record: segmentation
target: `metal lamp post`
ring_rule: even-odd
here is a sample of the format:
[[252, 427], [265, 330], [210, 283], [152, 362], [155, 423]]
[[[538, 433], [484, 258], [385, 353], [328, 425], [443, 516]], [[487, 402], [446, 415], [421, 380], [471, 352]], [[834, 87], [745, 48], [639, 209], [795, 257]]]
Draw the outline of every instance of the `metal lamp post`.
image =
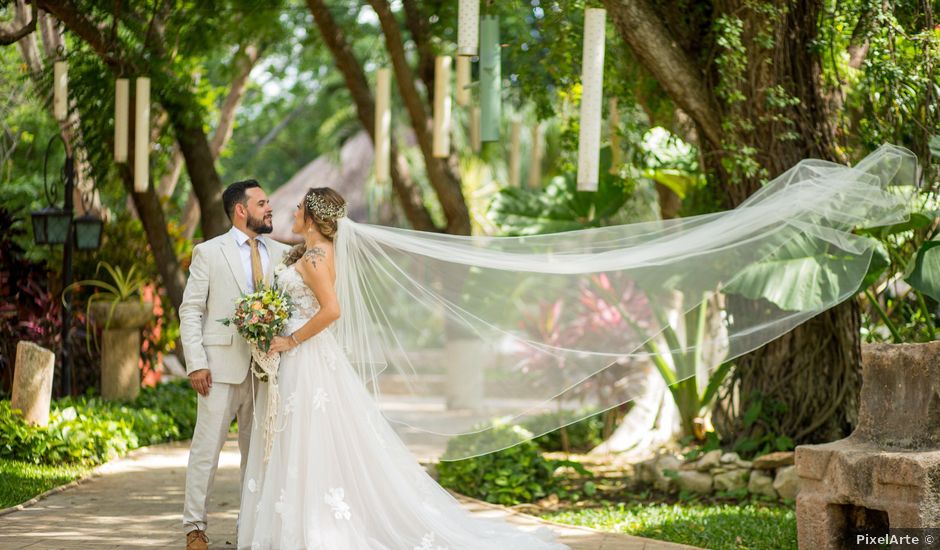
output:
[[[35, 244], [64, 244], [63, 259], [62, 288], [66, 289], [72, 284], [73, 274], [72, 270], [73, 250], [97, 250], [100, 245], [103, 223], [100, 218], [87, 213], [73, 220], [74, 170], [74, 160], [69, 151], [67, 145], [60, 135], [56, 134], [49, 142], [46, 149], [44, 163], [44, 190], [49, 203], [48, 207], [31, 213]], [[61, 389], [63, 394], [70, 395], [72, 383], [71, 362], [68, 347], [68, 336], [71, 326], [71, 293], [65, 292], [63, 296], [61, 339]], [[51, 186], [48, 180], [48, 169], [49, 155], [56, 139], [61, 140], [66, 151], [66, 157], [62, 172], [65, 190], [64, 197], [64, 207], [60, 209], [55, 206], [55, 182]]]

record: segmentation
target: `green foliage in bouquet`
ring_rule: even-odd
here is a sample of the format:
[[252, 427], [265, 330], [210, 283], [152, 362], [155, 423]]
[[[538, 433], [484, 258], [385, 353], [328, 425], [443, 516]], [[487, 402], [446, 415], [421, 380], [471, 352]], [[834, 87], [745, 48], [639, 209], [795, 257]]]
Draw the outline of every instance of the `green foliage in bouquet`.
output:
[[226, 326], [234, 325], [239, 335], [266, 353], [269, 349], [273, 338], [283, 331], [293, 309], [293, 305], [288, 295], [279, 289], [268, 287], [261, 287], [254, 292], [242, 295], [237, 301], [234, 315], [230, 318], [223, 319], [219, 321]]

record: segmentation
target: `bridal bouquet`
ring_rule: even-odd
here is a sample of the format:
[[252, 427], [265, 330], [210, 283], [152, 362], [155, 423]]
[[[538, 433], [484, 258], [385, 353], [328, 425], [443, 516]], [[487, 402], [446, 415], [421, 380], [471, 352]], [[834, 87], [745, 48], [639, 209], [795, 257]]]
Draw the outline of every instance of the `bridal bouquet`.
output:
[[236, 302], [235, 312], [233, 317], [219, 320], [226, 326], [234, 325], [238, 334], [247, 340], [250, 346], [252, 355], [252, 372], [261, 382], [267, 382], [271, 376], [276, 375], [280, 357], [279, 354], [269, 354], [270, 345], [274, 337], [280, 334], [285, 328], [293, 307], [290, 297], [279, 289], [262, 286], [254, 292], [242, 295]]

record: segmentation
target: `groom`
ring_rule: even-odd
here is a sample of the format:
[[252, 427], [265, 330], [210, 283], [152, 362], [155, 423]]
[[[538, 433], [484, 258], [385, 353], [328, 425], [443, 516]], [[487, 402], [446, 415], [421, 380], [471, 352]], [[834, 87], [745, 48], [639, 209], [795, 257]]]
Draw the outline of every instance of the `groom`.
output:
[[281, 261], [289, 248], [263, 235], [272, 232], [272, 209], [264, 191], [255, 180], [247, 180], [230, 184], [222, 194], [223, 205], [233, 227], [226, 233], [197, 245], [193, 250], [189, 277], [179, 311], [181, 337], [188, 375], [192, 386], [198, 394], [197, 420], [191, 444], [186, 480], [183, 520], [188, 550], [207, 550], [207, 505], [221, 450], [234, 417], [238, 420], [238, 440], [243, 478], [248, 452], [253, 410], [252, 380], [249, 375], [250, 353], [246, 341], [217, 320], [232, 316], [239, 296], [270, 282], [275, 264]]

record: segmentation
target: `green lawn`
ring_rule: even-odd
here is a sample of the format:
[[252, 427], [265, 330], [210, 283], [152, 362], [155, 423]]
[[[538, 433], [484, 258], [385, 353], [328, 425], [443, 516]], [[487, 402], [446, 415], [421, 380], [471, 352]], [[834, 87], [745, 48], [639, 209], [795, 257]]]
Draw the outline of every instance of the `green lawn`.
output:
[[797, 548], [796, 514], [793, 507], [747, 503], [737, 504], [680, 503], [673, 504], [660, 503], [646, 504], [617, 504], [606, 507], [564, 511], [542, 515], [543, 519], [648, 538], [686, 544], [716, 550], [784, 550]]
[[22, 503], [50, 489], [70, 482], [81, 477], [91, 471], [90, 467], [77, 465], [59, 466], [37, 465], [20, 461], [4, 459], [0, 461], [0, 509]]

